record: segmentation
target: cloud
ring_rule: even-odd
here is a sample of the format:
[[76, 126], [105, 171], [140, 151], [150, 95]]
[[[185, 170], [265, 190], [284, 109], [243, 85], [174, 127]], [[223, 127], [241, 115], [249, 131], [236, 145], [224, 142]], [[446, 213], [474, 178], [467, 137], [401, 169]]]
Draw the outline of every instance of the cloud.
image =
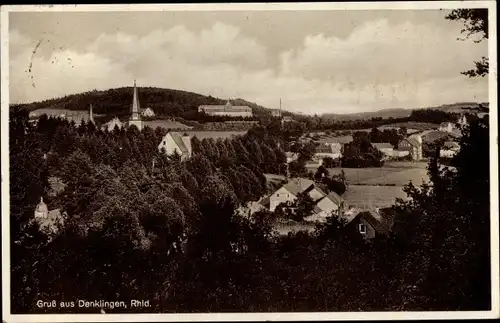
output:
[[[457, 35], [431, 26], [406, 23], [391, 26], [387, 20], [369, 21], [354, 29], [347, 38], [328, 37], [323, 34], [307, 36], [295, 47], [278, 54], [277, 65], [271, 67], [272, 55], [264, 45], [242, 33], [238, 27], [218, 22], [205, 29], [195, 32], [181, 25], [168, 29], [157, 29], [142, 37], [119, 32], [101, 34], [83, 50], [65, 49], [43, 41], [39, 49], [50, 54], [34, 56], [31, 73], [26, 72], [36, 40], [32, 40], [12, 29], [10, 36], [10, 94], [12, 102], [28, 102], [96, 89], [104, 89], [130, 85], [135, 78], [139, 85], [179, 89], [225, 98], [243, 98], [271, 108], [278, 108], [281, 96], [284, 109], [305, 113], [342, 113], [377, 110], [387, 108], [414, 108], [460, 101], [487, 100], [487, 80], [470, 80], [459, 74], [486, 52], [485, 45], [456, 41]], [[35, 84], [33, 88], [31, 75]]]

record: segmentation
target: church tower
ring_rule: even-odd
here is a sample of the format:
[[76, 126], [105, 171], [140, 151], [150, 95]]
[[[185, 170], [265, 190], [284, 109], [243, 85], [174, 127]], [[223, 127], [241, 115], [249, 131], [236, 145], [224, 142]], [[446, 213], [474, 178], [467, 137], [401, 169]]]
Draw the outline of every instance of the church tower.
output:
[[141, 130], [143, 126], [139, 111], [140, 111], [139, 101], [137, 88], [136, 86], [136, 82], [134, 79], [133, 99], [131, 109], [131, 114], [130, 118], [128, 122], [128, 127], [132, 126], [130, 125], [134, 125], [140, 130]]
[[89, 113], [89, 120], [90, 122], [95, 123], [94, 121], [93, 114], [93, 106], [94, 105], [90, 104]]

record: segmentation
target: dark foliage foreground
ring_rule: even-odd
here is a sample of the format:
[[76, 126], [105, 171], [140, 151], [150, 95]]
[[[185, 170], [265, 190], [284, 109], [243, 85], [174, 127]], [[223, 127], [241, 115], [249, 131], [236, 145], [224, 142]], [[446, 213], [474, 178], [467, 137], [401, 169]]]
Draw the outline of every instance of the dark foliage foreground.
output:
[[[36, 128], [29, 125], [26, 113], [18, 112], [10, 116], [11, 304], [13, 313], [49, 313], [99, 312], [99, 309], [67, 308], [37, 308], [36, 301], [117, 300], [143, 299], [151, 302], [151, 308], [105, 310], [119, 312], [336, 311], [486, 310], [490, 308], [489, 209], [489, 142], [487, 121], [478, 121], [464, 131], [460, 152], [453, 162], [456, 171], [440, 170], [435, 161], [429, 164], [432, 185], [419, 187], [407, 186], [407, 192], [413, 198], [411, 202], [399, 202], [395, 208], [397, 214], [394, 236], [367, 244], [360, 237], [347, 234], [335, 217], [309, 235], [301, 232], [280, 238], [273, 235], [267, 213], [257, 213], [251, 220], [235, 215], [237, 206], [261, 196], [265, 191], [263, 172], [283, 173], [284, 156], [277, 137], [263, 129], [252, 130], [247, 136], [224, 141], [194, 141], [195, 157], [183, 163], [178, 158], [168, 159], [157, 153], [156, 147], [162, 134], [147, 129], [141, 132], [136, 129], [103, 133], [89, 125], [77, 128], [58, 120], [41, 120]], [[50, 242], [38, 233], [36, 226], [26, 225], [41, 196], [45, 196], [49, 206], [58, 206], [69, 215], [62, 233]], [[66, 187], [54, 196], [49, 195], [48, 175], [61, 178]]]

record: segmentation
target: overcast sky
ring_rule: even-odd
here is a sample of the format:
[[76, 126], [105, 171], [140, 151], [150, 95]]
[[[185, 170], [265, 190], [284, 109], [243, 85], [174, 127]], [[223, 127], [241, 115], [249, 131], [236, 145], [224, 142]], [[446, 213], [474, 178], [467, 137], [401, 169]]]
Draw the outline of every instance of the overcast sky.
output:
[[[222, 98], [242, 98], [270, 108], [278, 108], [280, 96], [285, 110], [306, 113], [349, 113], [395, 108], [417, 108], [464, 101], [488, 101], [488, 79], [469, 79], [459, 73], [473, 67], [473, 61], [487, 55], [487, 42], [476, 44], [472, 40], [458, 41], [462, 24], [444, 19], [448, 11], [430, 10], [402, 11], [343, 11], [273, 11], [223, 12], [66, 12], [10, 13], [10, 102], [31, 102], [91, 90], [130, 86], [136, 78], [138, 86], [152, 86], [190, 91]], [[33, 52], [40, 39], [40, 46]]]

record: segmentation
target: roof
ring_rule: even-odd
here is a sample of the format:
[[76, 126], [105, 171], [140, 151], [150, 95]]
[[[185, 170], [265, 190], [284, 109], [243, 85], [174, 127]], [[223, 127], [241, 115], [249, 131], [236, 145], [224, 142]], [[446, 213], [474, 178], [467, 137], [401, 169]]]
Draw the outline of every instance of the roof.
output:
[[372, 143], [372, 145], [378, 149], [391, 149], [394, 147], [389, 143]]
[[267, 207], [269, 207], [270, 203], [270, 197], [266, 197], [262, 199], [259, 202], [262, 206]]
[[329, 145], [325, 143], [323, 143], [321, 144], [315, 148], [315, 152], [318, 153], [333, 153], [333, 151], [332, 146]]
[[347, 136], [329, 137], [324, 137], [320, 139], [316, 140], [316, 142], [321, 143], [326, 143], [331, 144], [336, 143], [345, 144], [349, 143], [353, 141], [353, 136], [351, 135], [345, 135]]
[[379, 210], [370, 209], [359, 213], [356, 217], [362, 217], [374, 228], [377, 233], [388, 235], [390, 232], [394, 223], [393, 215], [391, 211], [387, 209], [383, 209]]
[[450, 122], [442, 122], [441, 124], [440, 122], [440, 127], [445, 127], [449, 125], [449, 124], [453, 124]]
[[189, 153], [189, 152], [184, 142], [180, 133], [176, 132], [171, 132], [166, 135], [170, 134], [172, 138], [182, 153]]
[[293, 158], [298, 157], [299, 154], [294, 152], [286, 152], [285, 154], [287, 158]]
[[326, 197], [335, 203], [338, 204], [342, 203], [344, 200], [336, 193], [332, 191]]
[[109, 130], [113, 130], [117, 125], [120, 128], [122, 128], [122, 122], [116, 117], [114, 118], [105, 124], [104, 123], [103, 128], [108, 128]]
[[460, 148], [460, 145], [457, 143], [453, 141], [448, 141], [443, 144], [444, 149], [445, 148], [452, 149], [456, 149]]
[[295, 178], [291, 180], [288, 183], [283, 186], [285, 189], [291, 193], [296, 196], [310, 188], [314, 183], [313, 181], [305, 178]]
[[404, 138], [401, 142], [405, 141], [405, 140], [411, 144], [412, 146], [416, 147], [420, 146], [420, 144], [416, 139], [412, 137], [407, 137], [409, 138]]
[[329, 213], [330, 213], [344, 201], [337, 194], [333, 192], [332, 192], [322, 198], [317, 202], [313, 211], [316, 213], [319, 213], [323, 211]]
[[37, 206], [35, 212], [43, 213], [48, 212], [48, 208], [46, 204], [43, 202], [43, 198], [41, 198], [41, 200], [39, 204]]

